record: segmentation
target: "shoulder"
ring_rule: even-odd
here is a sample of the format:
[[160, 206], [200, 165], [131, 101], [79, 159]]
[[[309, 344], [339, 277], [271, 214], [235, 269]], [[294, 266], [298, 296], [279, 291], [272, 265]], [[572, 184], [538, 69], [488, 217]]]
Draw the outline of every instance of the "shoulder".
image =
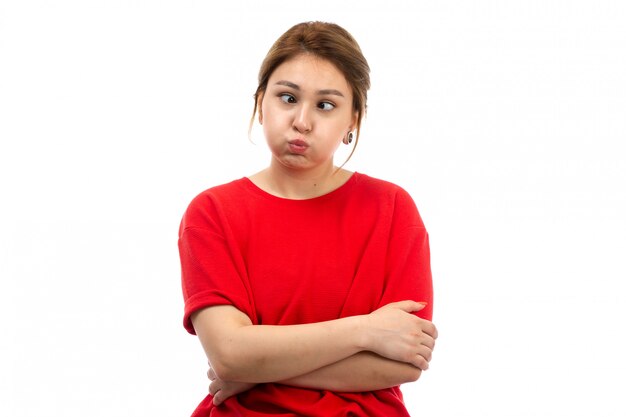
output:
[[240, 178], [227, 183], [214, 186], [203, 191], [194, 197], [191, 202], [190, 206], [201, 204], [208, 200], [228, 200], [240, 196], [241, 191], [245, 186], [247, 179], [245, 178]]
[[415, 226], [423, 227], [423, 223], [414, 200], [407, 190], [401, 186], [392, 182], [369, 176], [358, 172], [357, 185], [357, 194], [371, 202], [380, 206], [384, 206], [394, 218], [403, 218]]
[[198, 194], [192, 199], [184, 213], [181, 225], [181, 231], [186, 228], [193, 227], [208, 227], [213, 222], [220, 218], [227, 207], [233, 204], [237, 204], [242, 198], [242, 191], [245, 186], [245, 178], [241, 178], [224, 184], [217, 185], [205, 190]]
[[362, 193], [367, 194], [371, 197], [390, 199], [397, 201], [408, 201], [412, 203], [413, 200], [409, 193], [403, 188], [397, 184], [361, 173], [355, 173], [358, 175], [357, 180], [358, 187]]

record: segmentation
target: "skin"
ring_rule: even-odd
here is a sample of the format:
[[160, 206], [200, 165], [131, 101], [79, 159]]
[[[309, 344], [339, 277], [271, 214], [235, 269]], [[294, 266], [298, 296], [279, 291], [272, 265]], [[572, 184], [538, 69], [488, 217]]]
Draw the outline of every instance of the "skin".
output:
[[247, 316], [232, 306], [214, 306], [199, 311], [192, 316], [192, 322], [209, 360], [210, 365], [209, 378], [213, 377], [209, 390], [214, 396], [213, 402], [218, 405], [228, 397], [251, 388], [257, 383], [276, 382], [305, 387], [341, 391], [367, 391], [391, 387], [416, 380], [424, 370], [428, 369], [437, 336], [437, 330], [433, 324], [410, 313], [421, 310], [425, 305], [411, 301], [402, 301], [389, 304], [369, 314], [316, 323], [286, 326], [253, 325]]
[[[285, 198], [304, 199], [316, 197], [327, 193], [340, 186], [347, 181], [351, 173], [344, 170], [338, 170], [334, 165], [333, 156], [345, 136], [356, 127], [357, 114], [353, 109], [351, 88], [342, 73], [330, 62], [305, 54], [287, 61], [275, 69], [268, 81], [267, 89], [259, 98], [259, 121], [262, 125], [267, 144], [272, 154], [270, 165], [267, 169], [249, 177], [256, 185], [272, 194]], [[306, 143], [306, 149], [300, 152], [291, 148], [288, 141], [298, 140]]]
[[[194, 327], [209, 360], [210, 391], [217, 406], [230, 397], [254, 387], [257, 383], [277, 382], [294, 386], [339, 391], [368, 391], [386, 388], [417, 380], [428, 367], [437, 336], [437, 330], [433, 324], [412, 314], [425, 305], [408, 300], [387, 305], [367, 315], [302, 325], [286, 326], [253, 325], [246, 315], [232, 306], [214, 306], [196, 312], [192, 317]], [[259, 119], [272, 155], [269, 167], [249, 177], [251, 181], [266, 192], [283, 198], [306, 199], [323, 195], [339, 187], [349, 179], [352, 173], [336, 167], [332, 157], [345, 136], [355, 128], [358, 113], [353, 110], [351, 89], [344, 76], [332, 63], [308, 54], [303, 54], [285, 62], [275, 69], [269, 79], [267, 89], [259, 98]]]

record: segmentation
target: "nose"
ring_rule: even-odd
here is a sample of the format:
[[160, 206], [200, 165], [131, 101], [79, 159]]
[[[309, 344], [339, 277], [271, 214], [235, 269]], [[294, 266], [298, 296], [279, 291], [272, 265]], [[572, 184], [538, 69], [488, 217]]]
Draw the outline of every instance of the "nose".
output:
[[309, 107], [305, 104], [298, 107], [294, 116], [293, 126], [298, 132], [303, 133], [311, 131], [312, 127], [312, 121]]

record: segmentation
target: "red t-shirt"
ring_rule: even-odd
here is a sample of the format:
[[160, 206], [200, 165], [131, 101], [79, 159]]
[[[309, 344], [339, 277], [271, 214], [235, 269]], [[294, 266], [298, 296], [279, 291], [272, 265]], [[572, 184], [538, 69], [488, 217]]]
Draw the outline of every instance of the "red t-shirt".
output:
[[[344, 185], [326, 195], [306, 200], [290, 200], [268, 194], [245, 178], [206, 190], [191, 202], [182, 220], [179, 237], [183, 292], [185, 303], [184, 326], [191, 334], [195, 333], [189, 317], [194, 311], [213, 305], [232, 305], [249, 316], [253, 324], [284, 325], [312, 323], [369, 313], [389, 303], [408, 299], [428, 302], [428, 306], [416, 314], [430, 321], [432, 315], [432, 287], [428, 235], [414, 203], [408, 193], [396, 185], [355, 172]], [[213, 407], [210, 394], [198, 407], [192, 417], [217, 416], [374, 416], [408, 416], [399, 387], [360, 393], [341, 393], [268, 383], [258, 385], [246, 392], [230, 398], [218, 407]]]

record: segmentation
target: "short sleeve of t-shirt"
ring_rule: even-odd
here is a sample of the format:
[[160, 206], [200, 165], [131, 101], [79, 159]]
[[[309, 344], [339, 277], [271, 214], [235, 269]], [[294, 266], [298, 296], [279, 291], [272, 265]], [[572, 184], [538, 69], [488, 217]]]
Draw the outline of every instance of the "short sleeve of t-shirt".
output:
[[389, 239], [385, 285], [379, 308], [389, 303], [409, 299], [420, 302], [426, 302], [427, 306], [418, 312], [417, 316], [432, 321], [433, 301], [433, 294], [430, 259], [429, 237], [414, 202], [406, 191], [399, 189], [395, 199], [393, 219]]
[[191, 334], [195, 334], [191, 320], [191, 314], [203, 308], [216, 305], [232, 305], [252, 318], [253, 312], [246, 283], [242, 262], [232, 247], [227, 233], [222, 222], [223, 218], [219, 204], [210, 194], [204, 193], [193, 199], [184, 215], [181, 223], [178, 242], [181, 265], [182, 288], [185, 305], [183, 324], [186, 330]]

